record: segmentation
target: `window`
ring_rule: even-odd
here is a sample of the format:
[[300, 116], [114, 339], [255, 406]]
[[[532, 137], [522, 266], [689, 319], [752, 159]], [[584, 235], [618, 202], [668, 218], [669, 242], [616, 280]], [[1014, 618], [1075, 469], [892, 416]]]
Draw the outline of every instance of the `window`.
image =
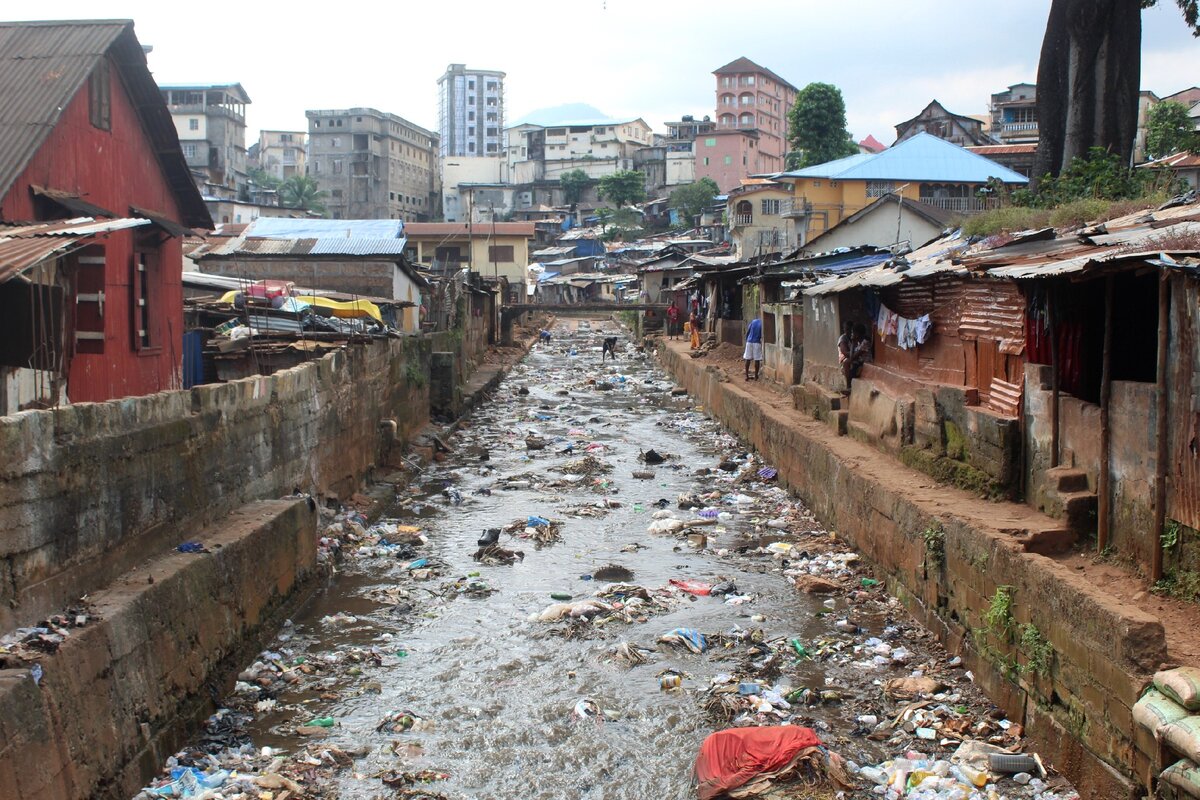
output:
[[475, 152], [475, 143], [473, 142], [469, 142], [468, 145], [468, 151], [471, 152]]
[[474, 136], [475, 134], [475, 128], [476, 127], [472, 126], [468, 128], [468, 135], [470, 136]]
[[866, 190], [866, 196], [869, 198], [879, 198], [889, 194], [893, 191], [894, 185], [892, 181], [883, 181], [874, 180], [867, 181]]
[[196, 145], [189, 143], [183, 145], [183, 152], [187, 160], [193, 160], [196, 156]]
[[727, 165], [731, 165], [732, 163], [732, 156], [728, 155], [724, 156], [724, 164]]
[[337, 199], [343, 199], [343, 190], [339, 189], [332, 189], [331, 192], [331, 197]]
[[716, 137], [705, 138], [705, 146], [710, 147], [715, 147], [717, 143]]
[[494, 127], [486, 128], [486, 136], [493, 137], [498, 135], [498, 129]]
[[709, 157], [704, 157], [703, 162], [705, 166], [709, 166], [710, 162], [710, 161]]
[[320, 173], [320, 161], [314, 161], [311, 166], [313, 174]]
[[396, 196], [394, 192], [389, 192], [389, 198], [390, 200], [394, 201], [396, 200]]
[[778, 215], [780, 211], [780, 205], [781, 201], [778, 199], [763, 199], [761, 202], [761, 213], [765, 215]]
[[198, 131], [199, 127], [199, 120], [196, 118], [189, 118], [188, 122], [189, 130], [192, 131]]
[[474, 90], [475, 88], [475, 81], [473, 80], [469, 80], [468, 83], [468, 89], [470, 90]]
[[354, 188], [354, 201], [362, 203], [368, 201], [368, 188], [365, 182], [357, 182], [357, 184]]
[[468, 121], [474, 121], [475, 119], [475, 111], [469, 111], [468, 114]]
[[488, 247], [488, 259], [492, 262], [514, 263], [514, 247], [510, 245], [502, 246], [493, 245]]
[[752, 127], [754, 124], [754, 115], [750, 113], [743, 113], [739, 119], [739, 125], [742, 127]]
[[332, 162], [332, 173], [336, 175], [342, 173], [343, 169], [343, 159], [333, 159]]
[[89, 77], [89, 104], [90, 122], [94, 127], [104, 130], [111, 130], [111, 82], [107, 57], [103, 57], [98, 62], [95, 68]]
[[313, 125], [316, 128], [320, 128], [321, 124], [320, 120], [314, 120]]
[[92, 245], [82, 249], [74, 256], [76, 288], [75, 331], [75, 349], [77, 353], [103, 354], [105, 346], [105, 249], [103, 245]]
[[493, 92], [498, 89], [498, 84], [495, 82], [488, 82], [486, 89]]
[[133, 340], [133, 350], [143, 352], [157, 349], [160, 345], [155, 324], [156, 318], [152, 311], [154, 301], [153, 290], [157, 280], [158, 272], [157, 266], [158, 252], [140, 244], [133, 255], [130, 285]]
[[815, 188], [820, 188], [822, 184], [820, 180], [814, 180], [811, 185]]
[[438, 246], [435, 251], [435, 263], [459, 263], [463, 260], [460, 247], [456, 246]]
[[330, 137], [330, 146], [333, 148], [340, 148], [341, 144], [341, 137]]

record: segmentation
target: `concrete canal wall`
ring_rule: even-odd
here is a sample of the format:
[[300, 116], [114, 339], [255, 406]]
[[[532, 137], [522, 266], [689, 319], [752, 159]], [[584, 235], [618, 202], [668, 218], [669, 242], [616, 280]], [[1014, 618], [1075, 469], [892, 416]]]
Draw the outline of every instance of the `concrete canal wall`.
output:
[[[822, 423], [795, 411], [783, 397], [777, 407], [758, 400], [719, 369], [662, 346], [658, 353], [665, 367], [711, 415], [746, 440], [779, 469], [780, 479], [799, 495], [825, 525], [849, 541], [872, 563], [913, 614], [940, 638], [951, 652], [961, 654], [978, 682], [1011, 719], [1023, 725], [1035, 749], [1073, 782], [1084, 798], [1124, 800], [1148, 784], [1159, 752], [1151, 739], [1136, 733], [1130, 710], [1151, 673], [1167, 658], [1165, 635], [1158, 619], [1115, 601], [1062, 564], [1027, 549], [1029, 543], [1054, 534], [1053, 521], [1032, 514], [1026, 506], [988, 502], [944, 486]], [[1003, 612], [989, 624], [983, 615], [991, 608]]]

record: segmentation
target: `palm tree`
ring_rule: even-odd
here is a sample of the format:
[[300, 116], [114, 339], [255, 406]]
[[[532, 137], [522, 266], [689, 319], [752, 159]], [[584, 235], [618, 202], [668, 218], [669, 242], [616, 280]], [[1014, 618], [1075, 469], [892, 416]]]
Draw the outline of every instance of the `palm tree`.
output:
[[325, 210], [323, 200], [327, 197], [327, 193], [319, 188], [317, 182], [309, 176], [301, 175], [294, 175], [283, 182], [279, 188], [279, 198], [281, 206], [291, 208], [296, 208], [323, 214]]

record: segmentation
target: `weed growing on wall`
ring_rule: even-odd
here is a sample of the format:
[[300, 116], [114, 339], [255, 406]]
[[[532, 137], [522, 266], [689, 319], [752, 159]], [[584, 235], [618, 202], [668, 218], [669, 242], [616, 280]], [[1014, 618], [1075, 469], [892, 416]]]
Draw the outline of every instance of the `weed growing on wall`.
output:
[[1019, 644], [1027, 657], [1026, 663], [1019, 668], [1022, 673], [1033, 673], [1043, 677], [1048, 676], [1055, 652], [1053, 645], [1043, 636], [1038, 628], [1030, 622], [1019, 626]]
[[990, 601], [989, 606], [983, 613], [983, 620], [988, 627], [999, 634], [1006, 635], [1013, 629], [1013, 604], [1015, 589], [1011, 586], [1003, 585], [998, 586]]
[[925, 544], [927, 566], [932, 566], [935, 570], [944, 565], [945, 557], [945, 531], [938, 525], [933, 525], [921, 533]]

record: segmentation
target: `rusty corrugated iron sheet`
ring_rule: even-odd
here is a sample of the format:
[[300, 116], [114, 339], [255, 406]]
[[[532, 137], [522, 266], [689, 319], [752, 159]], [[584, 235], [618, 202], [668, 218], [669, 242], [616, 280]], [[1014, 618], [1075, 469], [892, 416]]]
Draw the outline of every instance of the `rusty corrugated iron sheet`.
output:
[[1171, 433], [1167, 517], [1194, 529], [1200, 529], [1200, 355], [1197, 327], [1200, 323], [1200, 288], [1194, 280], [1176, 278], [1173, 282], [1171, 346], [1178, 357], [1171, 359], [1169, 376], [1170, 408], [1169, 429]]
[[1009, 282], [989, 281], [970, 281], [963, 284], [962, 309], [958, 326], [958, 334], [961, 339], [971, 341], [982, 339], [997, 341], [1000, 353], [1016, 355], [1023, 353], [1025, 346], [1025, 314], [1026, 302], [1015, 284]]
[[13, 226], [0, 226], [0, 281], [5, 281], [48, 259], [61, 256], [81, 247], [94, 243], [95, 237], [117, 231], [151, 224], [149, 220], [124, 218], [113, 220], [98, 221], [86, 217], [68, 220]]

